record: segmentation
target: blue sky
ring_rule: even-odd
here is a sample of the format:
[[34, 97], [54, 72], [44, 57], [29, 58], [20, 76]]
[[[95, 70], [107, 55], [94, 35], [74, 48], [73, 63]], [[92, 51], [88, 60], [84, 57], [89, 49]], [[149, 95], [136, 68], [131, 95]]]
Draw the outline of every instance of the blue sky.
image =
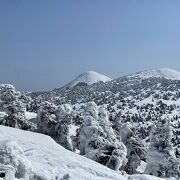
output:
[[93, 70], [106, 75], [112, 78], [116, 78], [126, 74], [146, 69], [168, 67], [180, 71], [180, 1], [178, 0], [94, 0], [32, 0], [0, 0], [0, 83], [12, 83], [20, 90], [47, 90], [62, 86], [84, 71]]

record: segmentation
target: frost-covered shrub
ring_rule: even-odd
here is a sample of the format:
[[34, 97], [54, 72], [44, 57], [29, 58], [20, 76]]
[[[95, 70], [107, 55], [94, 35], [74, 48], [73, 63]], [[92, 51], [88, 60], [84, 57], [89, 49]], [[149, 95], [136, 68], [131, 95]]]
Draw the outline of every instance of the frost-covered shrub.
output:
[[32, 175], [32, 171], [31, 166], [29, 162], [26, 158], [24, 152], [16, 143], [12, 141], [8, 141], [4, 140], [5, 141], [0, 141], [0, 172], [4, 172], [6, 180], [15, 179], [13, 178], [19, 179], [24, 178], [27, 180], [32, 178], [30, 178]]
[[147, 166], [145, 172], [146, 173], [152, 175], [154, 175], [160, 177], [173, 177], [180, 178], [180, 161], [176, 158], [175, 154], [174, 149], [171, 142], [172, 136], [172, 132], [170, 123], [168, 119], [164, 120], [160, 120], [154, 127], [152, 131], [151, 138], [150, 146], [147, 153]]

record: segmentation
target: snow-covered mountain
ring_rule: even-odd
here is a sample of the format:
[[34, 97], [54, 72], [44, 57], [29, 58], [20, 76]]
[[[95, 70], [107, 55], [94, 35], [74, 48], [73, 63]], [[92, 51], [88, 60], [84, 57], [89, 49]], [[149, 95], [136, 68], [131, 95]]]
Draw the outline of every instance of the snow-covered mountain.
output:
[[106, 82], [112, 80], [112, 79], [106, 76], [93, 71], [88, 71], [86, 72], [85, 72], [80, 75], [68, 84], [67, 83], [66, 87], [71, 88], [77, 85], [91, 85], [98, 82]]
[[[180, 157], [180, 81], [178, 78], [178, 73], [172, 70], [166, 69], [154, 70], [145, 71], [125, 76], [103, 83], [94, 83], [90, 85], [76, 85], [71, 88], [60, 88], [52, 91], [41, 93], [33, 93], [25, 95], [16, 92], [14, 86], [0, 85], [2, 106], [7, 114], [0, 115], [0, 121], [1, 125], [11, 126], [37, 132], [51, 136], [56, 142], [67, 149], [91, 159], [112, 169], [129, 174], [147, 173], [160, 177], [180, 177], [180, 172], [178, 164]], [[152, 131], [165, 134], [157, 134], [157, 137], [154, 136], [154, 140], [158, 139], [159, 142], [153, 141], [150, 135]], [[133, 175], [133, 178], [138, 180], [148, 179], [148, 176]], [[71, 158], [67, 160], [65, 155], [65, 162], [69, 162], [67, 166], [70, 167], [69, 163], [73, 163]], [[48, 158], [41, 158], [47, 160], [52, 159], [49, 164], [54, 165], [52, 156]], [[42, 144], [42, 153], [47, 153]], [[156, 160], [163, 157], [166, 162]], [[166, 153], [166, 149], [170, 149], [170, 153]], [[58, 163], [63, 164], [60, 157]], [[149, 152], [150, 146], [154, 153]], [[168, 147], [161, 147], [164, 143]], [[99, 172], [95, 172], [97, 177]], [[89, 171], [88, 166], [85, 170]], [[57, 159], [59, 157], [53, 154]], [[78, 166], [77, 170], [82, 167]], [[166, 126], [162, 125], [166, 122]], [[162, 128], [166, 127], [166, 131]], [[172, 162], [168, 162], [171, 158]], [[177, 168], [177, 172], [173, 171]], [[103, 179], [100, 175], [99, 179]], [[150, 179], [154, 179], [151, 175]], [[156, 168], [153, 168], [155, 163]]]
[[1, 173], [0, 179], [5, 180], [19, 180], [17, 179], [26, 180], [93, 180], [133, 180], [163, 180], [154, 176], [142, 175], [135, 175], [128, 178], [123, 176], [118, 172], [112, 170], [106, 167], [86, 158], [69, 151], [65, 149], [48, 136], [36, 133], [34, 133], [4, 126], [0, 126], [0, 175]]
[[103, 105], [107, 106], [111, 121], [114, 124], [119, 121], [123, 124], [128, 122], [133, 123], [133, 127], [136, 128], [136, 133], [144, 143], [146, 147], [148, 147], [150, 135], [151, 125], [161, 119], [170, 119], [172, 123], [173, 130], [174, 136], [173, 140], [173, 145], [176, 150], [176, 154], [179, 159], [180, 157], [180, 139], [178, 134], [180, 134], [180, 86], [179, 73], [173, 70], [167, 69], [156, 70], [142, 71], [138, 73], [133, 74], [121, 77], [114, 80], [103, 83], [96, 83], [89, 86], [78, 86], [67, 90], [65, 89], [59, 89], [52, 91], [48, 92], [37, 97], [37, 102], [39, 98], [43, 101], [50, 101], [58, 105], [67, 103], [77, 107], [77, 110], [82, 105], [93, 101], [99, 106]]
[[139, 77], [143, 79], [152, 77], [163, 78], [175, 80], [180, 80], [180, 72], [167, 68], [163, 68], [161, 69], [155, 69], [143, 71], [141, 71], [137, 73], [129, 75], [129, 77]]

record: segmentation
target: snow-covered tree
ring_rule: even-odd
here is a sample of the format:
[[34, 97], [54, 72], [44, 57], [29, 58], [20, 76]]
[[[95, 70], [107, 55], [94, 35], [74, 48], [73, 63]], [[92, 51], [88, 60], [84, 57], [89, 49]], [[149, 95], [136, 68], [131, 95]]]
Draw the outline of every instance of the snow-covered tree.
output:
[[72, 110], [71, 106], [67, 104], [61, 105], [58, 107], [53, 104], [53, 103], [46, 101], [42, 103], [38, 111], [37, 120], [37, 128], [40, 133], [46, 134], [50, 136], [58, 143], [64, 147], [69, 150], [73, 150], [73, 146], [71, 140], [69, 130], [69, 126], [71, 125], [72, 121], [72, 116], [71, 114]]
[[26, 110], [30, 112], [34, 112], [34, 108], [33, 110], [34, 105], [34, 101], [29, 94], [30, 93], [22, 92], [21, 93], [20, 99], [26, 106]]
[[0, 110], [6, 112], [7, 116], [2, 119], [0, 123], [7, 126], [18, 128], [26, 130], [33, 130], [34, 128], [33, 124], [32, 123], [27, 121], [26, 118], [25, 114], [26, 110], [26, 106], [22, 101], [20, 98], [21, 94], [20, 92], [16, 92], [14, 86], [7, 84], [4, 84], [0, 85]]
[[107, 136], [106, 138], [109, 142], [113, 144], [116, 140], [116, 136], [113, 129], [112, 130], [112, 126], [109, 120], [109, 118], [107, 110], [105, 106], [100, 106], [99, 109], [98, 114], [98, 118], [99, 126], [103, 129], [106, 136]]
[[146, 173], [152, 175], [154, 175], [160, 177], [173, 177], [180, 178], [180, 160], [176, 159], [176, 158], [173, 146], [171, 141], [172, 137], [172, 132], [170, 123], [169, 119], [164, 119], [166, 120], [159, 120], [152, 130], [150, 145], [150, 146], [147, 153], [147, 166], [145, 172]]
[[41, 104], [39, 110], [38, 108], [37, 117], [37, 127], [38, 131], [44, 134], [46, 134], [53, 137], [53, 135], [54, 137], [56, 133], [55, 130], [55, 126], [57, 123], [56, 112], [57, 108], [53, 103], [46, 101], [42, 103]]
[[[18, 100], [20, 96], [20, 92], [16, 92], [15, 87], [13, 85], [7, 84], [0, 84], [0, 109], [1, 111], [5, 111], [8, 115], [9, 112], [10, 114], [11, 112], [10, 104], [14, 101], [17, 101]], [[9, 111], [10, 109], [10, 112]]]
[[137, 172], [136, 170], [140, 164], [141, 162], [141, 160], [145, 160], [146, 152], [146, 150], [144, 146], [139, 139], [134, 133], [131, 129], [130, 127], [131, 127], [129, 123], [126, 123], [126, 124], [121, 127], [120, 126], [119, 133], [120, 137], [122, 141], [126, 146], [127, 150], [127, 157], [128, 161], [124, 169], [128, 174], [133, 174]]
[[98, 113], [98, 107], [95, 102], [89, 102], [89, 104], [88, 102], [84, 108], [83, 115], [86, 116], [92, 116], [96, 121], [98, 119], [98, 115], [99, 111]]
[[87, 157], [100, 163], [105, 165], [110, 168], [115, 170], [119, 170], [120, 168], [126, 164], [126, 156], [127, 152], [126, 148], [122, 142], [116, 139], [116, 138], [108, 118], [107, 110], [103, 107], [99, 108], [96, 104], [91, 102], [92, 103], [88, 103], [84, 110], [83, 117], [84, 122], [82, 127], [80, 129], [79, 139], [80, 143], [80, 153], [86, 157]]
[[105, 133], [104, 133], [102, 128], [101, 128], [96, 120], [91, 116], [85, 116], [84, 119], [84, 123], [82, 127], [81, 126], [80, 131], [79, 138], [80, 144], [79, 146], [81, 155], [84, 155], [92, 151], [101, 147], [105, 144]]
[[69, 128], [72, 123], [73, 116], [72, 113], [73, 111], [71, 106], [67, 104], [63, 104], [58, 107], [57, 114], [57, 118], [58, 122], [55, 127], [56, 137], [55, 137], [57, 142], [67, 149], [73, 151], [74, 147], [73, 149], [72, 141], [70, 135]]
[[30, 121], [29, 123], [26, 119], [25, 112], [26, 111], [25, 108], [25, 104], [18, 100], [11, 102], [7, 108], [8, 110], [8, 116], [4, 117], [2, 121], [1, 120], [1, 124], [6, 126], [18, 128], [25, 130], [34, 130], [35, 127], [34, 126]]

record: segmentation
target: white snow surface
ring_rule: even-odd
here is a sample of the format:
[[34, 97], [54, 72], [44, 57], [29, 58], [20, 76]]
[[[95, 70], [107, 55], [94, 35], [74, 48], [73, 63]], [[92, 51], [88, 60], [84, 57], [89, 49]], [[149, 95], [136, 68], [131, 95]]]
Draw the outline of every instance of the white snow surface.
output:
[[144, 172], [146, 168], [146, 162], [142, 161], [141, 162], [139, 166], [138, 165], [137, 171], [141, 173], [145, 173]]
[[81, 156], [67, 150], [58, 144], [48, 136], [36, 133], [29, 132], [3, 126], [0, 126], [0, 140], [10, 140], [15, 141], [18, 145], [24, 152], [27, 159], [31, 164], [34, 173], [41, 176], [46, 180], [54, 180], [58, 177], [60, 180], [64, 175], [69, 174], [70, 176], [70, 180], [92, 180], [90, 179], [97, 180], [127, 180], [119, 173], [109, 169], [108, 168], [97, 163], [93, 161]]
[[[32, 173], [38, 175], [41, 179], [46, 180], [61, 180], [63, 176], [68, 174], [71, 177], [67, 180], [163, 180], [154, 176], [144, 175], [122, 176], [120, 172], [114, 171], [104, 166], [84, 157], [67, 150], [61, 146], [56, 143], [53, 139], [48, 136], [40, 134], [8, 127], [0, 126], [0, 142], [5, 141], [9, 141], [18, 145], [18, 147], [22, 150], [26, 160], [31, 167]], [[6, 179], [9, 180], [15, 180], [13, 179]], [[12, 156], [16, 156], [15, 154]]]
[[160, 69], [155, 69], [143, 71], [139, 72], [135, 74], [129, 75], [129, 77], [136, 76], [134, 77], [139, 77], [144, 79], [152, 77], [156, 77], [169, 79], [176, 80], [180, 80], [180, 72], [167, 68], [164, 68]]
[[0, 112], [0, 118], [2, 118], [7, 115], [5, 112]]
[[32, 112], [28, 112], [26, 111], [25, 115], [28, 120], [35, 119], [37, 117], [37, 113]]
[[76, 126], [71, 124], [69, 128], [70, 134], [70, 136], [76, 136], [76, 133], [78, 132], [76, 132], [79, 127], [80, 126]]
[[89, 85], [99, 82], [104, 82], [111, 81], [112, 79], [106, 76], [93, 71], [87, 71], [80, 75], [68, 84], [67, 87], [71, 88], [77, 85], [77, 84], [82, 82], [83, 83], [87, 83]]

